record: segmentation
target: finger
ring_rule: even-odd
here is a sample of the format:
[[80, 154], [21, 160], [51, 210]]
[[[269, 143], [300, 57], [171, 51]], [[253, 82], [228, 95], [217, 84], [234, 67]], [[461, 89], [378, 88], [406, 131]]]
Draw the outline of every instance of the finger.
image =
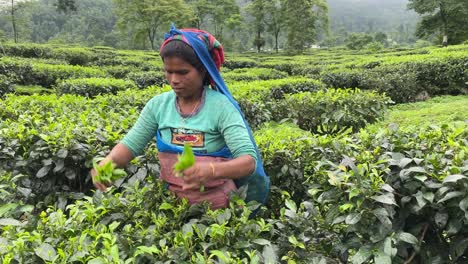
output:
[[195, 190], [199, 189], [199, 184], [195, 183], [185, 183], [183, 184], [182, 185], [182, 189], [183, 191], [190, 190]]
[[105, 192], [107, 189], [108, 188], [104, 185], [99, 183], [95, 183], [95, 187], [103, 192]]
[[183, 172], [184, 176], [186, 176], [194, 174], [199, 170], [198, 166], [193, 166], [191, 167], [190, 167], [184, 170]]

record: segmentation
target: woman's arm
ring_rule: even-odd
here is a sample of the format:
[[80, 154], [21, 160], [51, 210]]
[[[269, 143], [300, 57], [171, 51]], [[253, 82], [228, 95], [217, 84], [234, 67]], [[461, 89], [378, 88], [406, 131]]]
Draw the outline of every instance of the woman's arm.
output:
[[231, 179], [235, 180], [249, 175], [253, 173], [255, 169], [255, 160], [252, 156], [248, 155], [243, 155], [239, 157], [228, 161], [223, 162], [205, 163], [197, 163], [193, 166], [183, 171], [183, 175], [184, 183], [182, 186], [183, 190], [188, 190], [190, 189], [197, 190], [206, 182], [211, 180], [222, 179]]
[[[121, 168], [126, 166], [133, 158], [133, 154], [132, 153], [124, 144], [118, 143], [111, 151], [99, 164], [99, 166], [101, 166], [105, 164], [110, 161], [111, 161], [116, 164], [116, 166]], [[94, 183], [95, 186], [102, 191], [106, 191], [107, 188], [108, 187], [101, 183], [95, 182]], [[93, 168], [90, 173], [93, 178], [97, 173], [94, 168]]]

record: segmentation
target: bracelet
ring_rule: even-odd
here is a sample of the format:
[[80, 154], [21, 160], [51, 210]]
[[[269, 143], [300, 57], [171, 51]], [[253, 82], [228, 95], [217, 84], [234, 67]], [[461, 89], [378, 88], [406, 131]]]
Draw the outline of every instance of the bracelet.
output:
[[211, 162], [210, 161], [210, 166], [212, 170], [212, 176], [214, 179], [215, 175], [215, 168], [213, 163]]

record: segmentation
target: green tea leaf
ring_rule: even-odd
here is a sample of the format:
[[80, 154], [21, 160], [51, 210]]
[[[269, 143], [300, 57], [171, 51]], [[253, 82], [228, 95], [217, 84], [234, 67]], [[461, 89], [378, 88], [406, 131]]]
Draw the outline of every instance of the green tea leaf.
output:
[[457, 182], [459, 180], [467, 178], [466, 176], [460, 174], [456, 174], [454, 175], [450, 175], [444, 178], [443, 183], [450, 183], [448, 182], [452, 183]]
[[349, 214], [346, 218], [345, 223], [349, 225], [353, 225], [357, 223], [361, 220], [361, 214], [359, 213], [351, 213], [353, 214]]
[[35, 254], [45, 261], [53, 261], [57, 254], [55, 250], [51, 245], [46, 243], [42, 243], [39, 247], [35, 249]]
[[351, 262], [354, 264], [359, 264], [363, 263], [368, 259], [371, 257], [372, 253], [368, 248], [361, 247], [357, 253], [351, 258]]
[[418, 243], [418, 239], [413, 235], [409, 233], [403, 232], [402, 232], [397, 235], [397, 236], [399, 240], [409, 243], [414, 245]]
[[189, 168], [195, 164], [195, 156], [192, 149], [191, 145], [187, 144], [184, 144], [184, 149], [182, 153], [183, 154], [178, 157], [178, 161], [174, 166], [174, 168], [176, 172], [181, 172], [186, 169]]

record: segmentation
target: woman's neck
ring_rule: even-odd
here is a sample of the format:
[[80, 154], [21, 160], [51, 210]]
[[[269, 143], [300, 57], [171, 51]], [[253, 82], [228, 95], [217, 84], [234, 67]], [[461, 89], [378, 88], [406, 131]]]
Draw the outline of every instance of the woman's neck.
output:
[[203, 96], [204, 89], [203, 88], [200, 92], [190, 97], [177, 97], [177, 102], [182, 113], [186, 114], [190, 114], [193, 110], [195, 108], [199, 105], [201, 100]]

